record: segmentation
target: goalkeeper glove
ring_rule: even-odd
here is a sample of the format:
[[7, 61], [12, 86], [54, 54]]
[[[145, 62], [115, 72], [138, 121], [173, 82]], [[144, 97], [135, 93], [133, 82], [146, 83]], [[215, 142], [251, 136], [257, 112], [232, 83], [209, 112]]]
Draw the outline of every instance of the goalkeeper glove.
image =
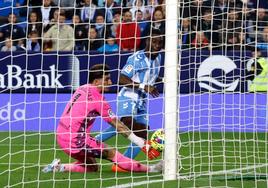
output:
[[160, 152], [155, 149], [151, 146], [151, 141], [145, 141], [143, 148], [142, 146], [142, 151], [148, 156], [149, 160], [152, 160], [160, 156]]

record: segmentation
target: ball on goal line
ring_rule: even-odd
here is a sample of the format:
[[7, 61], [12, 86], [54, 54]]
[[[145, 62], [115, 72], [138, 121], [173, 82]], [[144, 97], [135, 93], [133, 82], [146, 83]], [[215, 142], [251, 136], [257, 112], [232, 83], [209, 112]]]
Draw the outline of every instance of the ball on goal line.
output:
[[165, 142], [164, 138], [165, 138], [164, 130], [163, 129], [159, 129], [155, 131], [152, 135], [150, 141], [151, 139], [151, 145], [152, 147], [160, 152], [162, 152], [164, 148], [164, 144]]

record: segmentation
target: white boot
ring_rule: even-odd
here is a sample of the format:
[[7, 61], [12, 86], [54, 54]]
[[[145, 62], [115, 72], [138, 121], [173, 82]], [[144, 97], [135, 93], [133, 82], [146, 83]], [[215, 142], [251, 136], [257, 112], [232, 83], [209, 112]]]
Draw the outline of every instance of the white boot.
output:
[[64, 171], [64, 167], [62, 164], [61, 166], [60, 159], [54, 159], [53, 161], [42, 169], [42, 172], [46, 173], [53, 172], [62, 172]]
[[161, 160], [159, 162], [155, 164], [150, 166], [149, 172], [163, 172], [164, 170], [164, 162], [165, 161]]

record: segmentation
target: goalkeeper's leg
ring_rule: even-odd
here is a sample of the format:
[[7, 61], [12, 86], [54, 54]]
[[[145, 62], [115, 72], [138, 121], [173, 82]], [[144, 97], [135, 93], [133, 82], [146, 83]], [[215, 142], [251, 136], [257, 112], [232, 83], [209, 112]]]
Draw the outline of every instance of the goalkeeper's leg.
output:
[[117, 164], [121, 168], [128, 171], [137, 172], [161, 172], [163, 167], [162, 160], [157, 164], [150, 166], [144, 165], [138, 162], [123, 155], [115, 149], [111, 149], [105, 144], [98, 141], [93, 138], [88, 138], [86, 144], [86, 148], [77, 153], [72, 153], [69, 149], [64, 151], [68, 154], [72, 156], [70, 157], [77, 159], [77, 162], [69, 164], [61, 164], [59, 159], [55, 159], [52, 163], [46, 166], [43, 170], [43, 172], [59, 171], [60, 172], [78, 172], [82, 173], [96, 171], [98, 170], [98, 166], [96, 162], [95, 158], [102, 158], [108, 160]]
[[86, 158], [86, 163], [79, 161], [79, 160], [73, 163], [63, 164], [62, 165], [60, 159], [55, 159], [48, 165], [44, 167], [42, 171], [45, 173], [52, 172], [77, 172], [81, 173], [90, 172], [94, 172], [98, 171], [98, 166], [96, 162], [95, 158], [89, 157]]
[[[134, 172], [162, 172], [164, 165], [162, 160], [158, 163], [153, 165], [148, 166], [140, 163], [140, 162], [134, 160], [126, 157], [119, 152], [113, 149], [108, 149], [110, 150], [104, 150], [103, 155], [102, 153], [103, 158], [113, 162], [117, 164], [120, 168], [127, 170], [125, 171]], [[98, 169], [95, 158], [90, 157], [86, 157], [84, 160], [86, 159], [87, 163], [86, 164], [80, 161], [75, 162], [73, 163], [65, 164], [61, 164], [59, 159], [54, 159], [51, 164], [47, 165], [42, 171], [46, 173], [51, 172], [77, 172], [81, 173], [92, 172], [96, 172]]]
[[104, 158], [113, 162], [117, 164], [119, 167], [128, 171], [135, 172], [162, 172], [163, 168], [163, 161], [161, 161], [158, 163], [154, 165], [149, 166], [142, 164], [139, 162], [129, 158], [121, 154], [121, 153], [114, 149], [105, 150], [107, 151], [107, 155], [106, 157], [104, 153]]

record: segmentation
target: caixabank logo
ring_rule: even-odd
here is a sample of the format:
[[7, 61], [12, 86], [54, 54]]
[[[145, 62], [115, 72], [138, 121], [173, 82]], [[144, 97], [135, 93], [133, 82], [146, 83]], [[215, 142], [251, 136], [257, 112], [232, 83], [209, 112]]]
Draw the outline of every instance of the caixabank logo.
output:
[[[14, 61], [6, 60], [1, 61], [0, 72], [0, 92], [8, 92], [10, 91], [19, 93], [27, 91], [33, 93], [40, 93], [40, 91], [49, 93], [60, 92], [68, 92], [77, 88], [80, 84], [80, 64], [79, 60], [76, 56], [70, 55], [59, 56], [59, 57], [53, 55], [51, 56], [38, 54], [30, 58], [26, 61], [25, 56], [15, 56]], [[85, 68], [84, 74], [86, 74], [86, 70]]]
[[[237, 67], [235, 63], [229, 58], [225, 56], [221, 55], [213, 55], [204, 60], [201, 64], [198, 70], [197, 76], [197, 80], [199, 84], [200, 88], [215, 92], [222, 91], [235, 91], [239, 83], [239, 79], [238, 78], [234, 80], [232, 77], [228, 79], [231, 76], [227, 76], [230, 72], [234, 71]], [[221, 70], [224, 74], [225, 75], [221, 78], [217, 77], [213, 77], [213, 74], [212, 74], [214, 70]]]
[[[21, 67], [17, 65], [7, 65], [7, 73], [5, 74], [0, 74], [0, 88], [2, 89], [6, 88], [8, 89], [27, 88], [25, 89], [32, 88], [63, 88], [63, 86], [60, 81], [60, 79], [62, 76], [62, 74], [57, 73], [57, 71], [55, 67], [55, 65], [50, 66], [48, 71], [44, 71], [44, 73], [36, 74], [32, 74], [33, 71], [23, 71]], [[27, 72], [28, 73], [23, 73], [23, 72]]]

